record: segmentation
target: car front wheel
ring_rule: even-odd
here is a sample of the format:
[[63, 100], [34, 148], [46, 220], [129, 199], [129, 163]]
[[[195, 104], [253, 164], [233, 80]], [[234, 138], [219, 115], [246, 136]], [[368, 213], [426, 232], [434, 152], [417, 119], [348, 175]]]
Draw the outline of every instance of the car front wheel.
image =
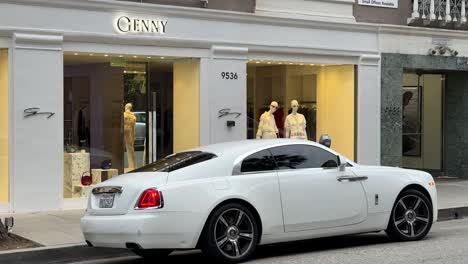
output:
[[257, 221], [249, 208], [239, 204], [231, 203], [222, 206], [215, 210], [209, 219], [205, 228], [202, 243], [202, 251], [207, 255], [225, 263], [234, 263], [241, 262], [248, 258], [254, 251], [257, 245], [259, 238], [259, 230]]
[[432, 205], [428, 197], [420, 191], [414, 190], [406, 190], [399, 195], [393, 207], [391, 214], [389, 223], [386, 232], [392, 238], [399, 241], [414, 241], [419, 240], [425, 237], [431, 228], [433, 220], [433, 214]]

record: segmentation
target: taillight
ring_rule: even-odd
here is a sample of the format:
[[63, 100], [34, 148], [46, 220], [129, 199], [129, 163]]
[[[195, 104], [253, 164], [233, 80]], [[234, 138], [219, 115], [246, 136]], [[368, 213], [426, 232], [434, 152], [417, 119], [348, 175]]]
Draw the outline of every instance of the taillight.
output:
[[151, 188], [153, 189], [148, 189], [144, 191], [140, 198], [138, 202], [137, 209], [158, 208], [162, 208], [163, 206], [163, 201], [162, 194], [159, 190], [155, 189]]

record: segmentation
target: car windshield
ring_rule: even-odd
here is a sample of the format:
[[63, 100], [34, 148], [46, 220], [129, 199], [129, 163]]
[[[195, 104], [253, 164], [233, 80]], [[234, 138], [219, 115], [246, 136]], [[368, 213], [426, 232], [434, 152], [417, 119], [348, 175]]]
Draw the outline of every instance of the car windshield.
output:
[[152, 163], [142, 167], [134, 170], [128, 173], [145, 172], [169, 172], [173, 171], [189, 166], [218, 157], [211, 153], [204, 152], [198, 151], [191, 151], [189, 152], [182, 152], [171, 155]]

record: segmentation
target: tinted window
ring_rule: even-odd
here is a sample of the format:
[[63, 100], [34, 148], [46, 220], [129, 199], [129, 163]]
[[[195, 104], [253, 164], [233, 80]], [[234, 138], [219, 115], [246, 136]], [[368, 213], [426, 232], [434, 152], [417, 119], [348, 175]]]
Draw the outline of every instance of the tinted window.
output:
[[306, 145], [290, 145], [288, 146], [284, 146], [272, 148], [271, 151], [279, 169], [292, 169], [313, 168], [338, 167], [337, 156], [327, 151], [317, 147]]
[[275, 163], [269, 151], [268, 150], [265, 150], [258, 152], [249, 156], [243, 160], [241, 168], [241, 172], [245, 172], [266, 171], [275, 170]]
[[169, 172], [173, 171], [189, 166], [217, 157], [215, 154], [198, 151], [193, 151], [191, 152], [183, 152], [174, 154], [166, 157], [153, 163], [147, 165], [132, 171], [129, 173], [140, 172]]

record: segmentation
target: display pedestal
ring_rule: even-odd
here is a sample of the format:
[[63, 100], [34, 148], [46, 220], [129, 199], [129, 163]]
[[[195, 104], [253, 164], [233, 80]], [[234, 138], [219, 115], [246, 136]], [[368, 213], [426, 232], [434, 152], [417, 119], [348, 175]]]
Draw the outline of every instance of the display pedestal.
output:
[[93, 185], [107, 180], [118, 175], [118, 170], [116, 169], [92, 169]]
[[64, 153], [64, 198], [70, 198], [81, 197], [81, 192], [74, 186], [81, 186], [81, 177], [84, 172], [90, 172], [90, 153], [82, 152], [77, 153]]
[[87, 197], [91, 191], [93, 187], [94, 186], [89, 186], [77, 185], [79, 186], [74, 186], [73, 193], [74, 196], [72, 197]]

